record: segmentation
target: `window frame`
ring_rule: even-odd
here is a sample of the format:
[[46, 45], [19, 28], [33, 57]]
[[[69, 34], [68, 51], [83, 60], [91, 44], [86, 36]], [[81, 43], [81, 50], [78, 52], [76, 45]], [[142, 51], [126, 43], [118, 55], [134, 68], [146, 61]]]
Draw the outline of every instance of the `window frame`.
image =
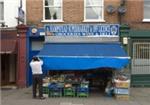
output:
[[4, 0], [0, 0], [1, 3], [3, 3], [3, 20], [0, 20], [0, 23], [4, 23], [4, 19], [5, 21], [4, 16]]
[[92, 5], [94, 6], [91, 5], [90, 7], [101, 7], [102, 9], [102, 18], [100, 19], [86, 19], [86, 11], [87, 7], [86, 4], [87, 0], [84, 0], [84, 18], [83, 22], [105, 22], [104, 17], [104, 0], [102, 0], [102, 5], [98, 6], [100, 5]]
[[143, 0], [143, 20], [141, 21], [146, 22], [150, 22], [150, 16], [149, 18], [145, 18], [144, 15], [145, 11], [144, 6], [145, 8], [145, 2], [144, 4], [145, 0]]
[[45, 6], [45, 0], [43, 0], [43, 18], [42, 22], [63, 22], [63, 0], [61, 0], [61, 19], [53, 20], [49, 19], [45, 19], [45, 7], [59, 7], [57, 6]]

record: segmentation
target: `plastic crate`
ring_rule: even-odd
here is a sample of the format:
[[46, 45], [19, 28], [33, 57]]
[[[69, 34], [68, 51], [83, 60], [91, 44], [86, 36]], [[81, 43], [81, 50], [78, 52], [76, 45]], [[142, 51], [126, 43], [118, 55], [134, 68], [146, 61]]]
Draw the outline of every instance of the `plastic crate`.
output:
[[115, 95], [116, 94], [129, 95], [129, 89], [127, 88], [128, 89], [120, 88], [115, 88], [114, 91]]
[[89, 88], [87, 88], [77, 87], [76, 91], [77, 97], [88, 97], [89, 95]]
[[89, 92], [77, 92], [77, 97], [88, 97], [89, 96]]
[[81, 83], [80, 86], [82, 88], [89, 88], [89, 82], [84, 82], [86, 83]]
[[75, 92], [76, 94], [75, 89], [74, 87], [69, 87], [71, 88], [64, 88], [64, 96], [68, 96], [75, 97]]
[[44, 97], [48, 97], [49, 95], [49, 88], [47, 87], [43, 87], [43, 95]]
[[79, 92], [89, 92], [89, 88], [87, 88], [77, 87], [76, 91]]
[[62, 88], [56, 88], [54, 89], [49, 89], [49, 97], [59, 97], [63, 96], [63, 92]]

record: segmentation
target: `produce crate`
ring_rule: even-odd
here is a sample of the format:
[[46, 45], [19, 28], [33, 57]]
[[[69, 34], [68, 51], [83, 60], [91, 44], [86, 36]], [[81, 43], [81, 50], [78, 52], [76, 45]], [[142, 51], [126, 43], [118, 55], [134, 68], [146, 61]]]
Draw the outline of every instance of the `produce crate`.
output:
[[47, 87], [43, 87], [43, 95], [44, 97], [48, 97], [49, 95], [49, 88]]
[[129, 100], [129, 95], [115, 95], [115, 98], [118, 100]]
[[61, 97], [63, 94], [63, 89], [61, 88], [55, 88], [53, 89], [49, 89], [49, 97]]
[[89, 82], [84, 82], [80, 84], [80, 87], [83, 88], [89, 88]]
[[129, 95], [129, 89], [127, 88], [128, 89], [122, 88], [115, 88], [114, 91], [114, 93], [118, 95], [119, 94], [125, 95]]
[[88, 97], [89, 95], [89, 93], [87, 92], [78, 92], [77, 95], [77, 97]]
[[120, 88], [129, 88], [130, 86], [130, 80], [123, 81], [117, 80], [113, 81], [115, 82], [115, 87]]
[[81, 84], [76, 88], [76, 93], [77, 97], [88, 97], [89, 95], [89, 82], [85, 81], [83, 82], [79, 83]]
[[64, 96], [68, 96], [75, 97], [75, 92], [76, 94], [75, 89], [74, 87], [70, 87], [68, 88], [64, 88]]
[[89, 88], [86, 88], [78, 87], [76, 91], [78, 97], [88, 97], [89, 95]]
[[89, 88], [87, 88], [77, 87], [76, 91], [79, 92], [89, 92]]

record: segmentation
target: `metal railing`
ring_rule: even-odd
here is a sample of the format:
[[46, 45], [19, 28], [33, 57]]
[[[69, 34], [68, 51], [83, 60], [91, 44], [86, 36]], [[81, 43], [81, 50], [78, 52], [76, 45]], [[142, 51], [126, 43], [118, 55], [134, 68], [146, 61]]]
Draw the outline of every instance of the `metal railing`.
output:
[[142, 42], [138, 41], [140, 42], [136, 41], [138, 42], [133, 42], [133, 51], [132, 55], [133, 53], [132, 58], [132, 74], [150, 74], [150, 42]]

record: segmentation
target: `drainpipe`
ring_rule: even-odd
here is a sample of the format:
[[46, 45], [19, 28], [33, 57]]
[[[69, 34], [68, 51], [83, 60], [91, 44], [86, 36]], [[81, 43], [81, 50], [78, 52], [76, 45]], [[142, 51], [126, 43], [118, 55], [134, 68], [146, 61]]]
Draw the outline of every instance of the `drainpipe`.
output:
[[127, 9], [126, 10], [125, 3], [126, 5], [126, 0], [121, 0], [120, 6], [118, 8], [118, 12], [119, 24], [122, 24], [122, 17], [125, 13]]

